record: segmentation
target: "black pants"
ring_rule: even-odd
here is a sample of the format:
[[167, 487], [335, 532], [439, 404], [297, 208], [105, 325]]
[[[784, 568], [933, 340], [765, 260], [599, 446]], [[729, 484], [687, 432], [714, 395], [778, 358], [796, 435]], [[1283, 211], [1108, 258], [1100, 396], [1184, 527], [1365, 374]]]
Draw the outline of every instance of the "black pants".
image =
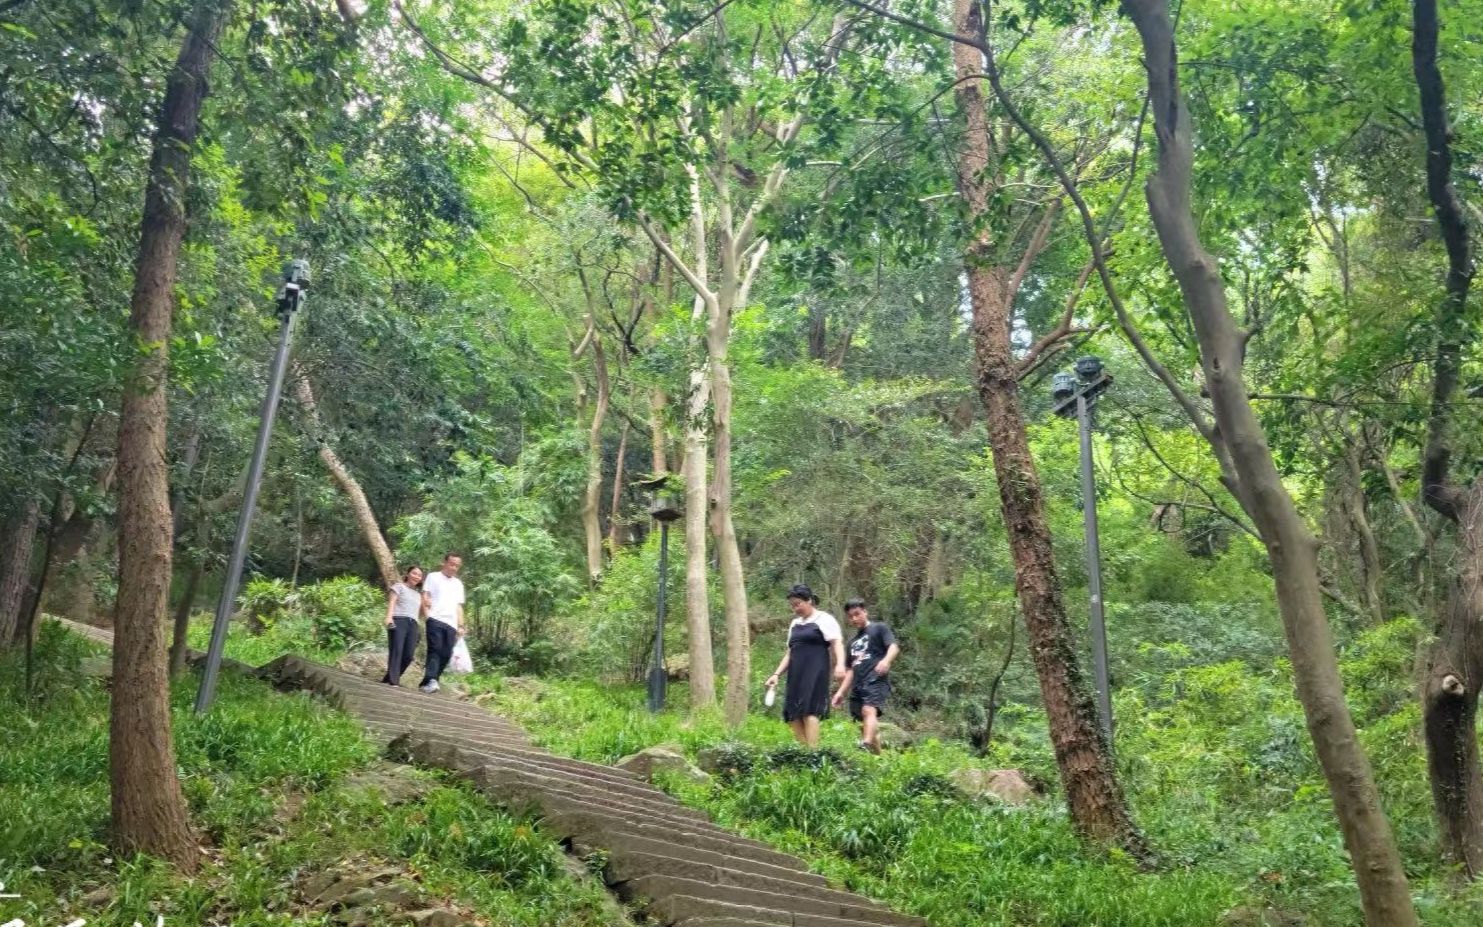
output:
[[453, 648], [457, 639], [457, 631], [453, 626], [438, 620], [430, 618], [427, 622], [427, 645], [426, 672], [421, 684], [425, 685], [430, 682], [439, 679], [451, 658]]
[[403, 616], [394, 616], [394, 626], [387, 628], [388, 646], [388, 671], [382, 681], [394, 685], [400, 685], [401, 676], [413, 661], [420, 635], [417, 621], [413, 617]]

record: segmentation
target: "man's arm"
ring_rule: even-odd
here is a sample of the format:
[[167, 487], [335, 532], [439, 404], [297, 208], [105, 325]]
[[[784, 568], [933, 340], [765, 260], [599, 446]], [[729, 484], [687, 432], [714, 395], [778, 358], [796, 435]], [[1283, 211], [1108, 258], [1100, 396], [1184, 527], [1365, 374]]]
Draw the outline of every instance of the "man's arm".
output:
[[464, 637], [464, 604], [461, 602], [456, 605], [457, 627], [457, 632], [459, 637]]
[[883, 676], [888, 673], [894, 661], [900, 652], [900, 648], [898, 644], [893, 641], [889, 646], [886, 654], [877, 664], [875, 668], [876, 675]]

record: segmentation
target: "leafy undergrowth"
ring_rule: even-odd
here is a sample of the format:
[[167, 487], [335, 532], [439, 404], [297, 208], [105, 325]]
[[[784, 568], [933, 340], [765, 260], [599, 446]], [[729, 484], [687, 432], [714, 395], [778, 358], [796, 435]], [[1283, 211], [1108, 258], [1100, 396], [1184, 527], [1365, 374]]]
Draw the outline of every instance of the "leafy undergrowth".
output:
[[91, 925], [153, 924], [158, 915], [171, 925], [231, 924], [239, 926], [329, 923], [327, 912], [301, 910], [295, 882], [345, 859], [374, 861], [403, 869], [416, 879], [429, 899], [449, 903], [491, 925], [595, 927], [615, 920], [605, 890], [568, 873], [558, 847], [529, 823], [499, 811], [474, 792], [424, 773], [415, 797], [398, 805], [347, 780], [375, 761], [375, 752], [353, 721], [301, 695], [277, 694], [261, 682], [224, 673], [215, 708], [202, 720], [189, 711], [196, 679], [183, 679], [173, 690], [175, 736], [184, 788], [204, 847], [200, 872], [188, 878], [149, 858], [115, 859], [105, 845], [108, 808], [107, 688], [75, 671], [92, 646], [49, 625], [38, 648], [37, 700], [28, 708], [22, 705], [19, 660], [0, 654], [0, 744], [0, 881], [20, 899], [0, 899], [0, 923], [19, 918], [34, 927], [85, 918]]
[[[707, 785], [665, 782], [680, 799], [710, 812], [721, 822], [807, 859], [814, 868], [897, 908], [926, 916], [935, 927], [1100, 925], [1126, 927], [1271, 924], [1346, 927], [1362, 923], [1353, 879], [1285, 668], [1232, 662], [1178, 668], [1118, 694], [1118, 756], [1138, 820], [1161, 856], [1158, 870], [1143, 874], [1124, 858], [1087, 851], [1078, 844], [1058, 797], [1021, 810], [967, 800], [952, 790], [946, 774], [967, 766], [1016, 767], [1055, 779], [1041, 714], [1019, 707], [984, 759], [971, 756], [961, 745], [933, 740], [877, 758], [854, 751], [855, 729], [842, 717], [825, 721], [822, 760], [805, 761], [778, 720], [755, 715], [731, 736], [715, 715], [647, 714], [642, 690], [557, 679], [523, 681], [476, 675], [467, 682], [489, 706], [523, 722], [537, 740], [553, 751], [603, 763], [661, 742], [680, 745], [694, 759], [699, 748], [732, 743], [735, 771]], [[1344, 668], [1364, 740], [1376, 768], [1424, 924], [1483, 923], [1483, 887], [1459, 890], [1438, 863], [1415, 706], [1407, 674], [1418, 628], [1399, 620], [1360, 638], [1345, 651]]]

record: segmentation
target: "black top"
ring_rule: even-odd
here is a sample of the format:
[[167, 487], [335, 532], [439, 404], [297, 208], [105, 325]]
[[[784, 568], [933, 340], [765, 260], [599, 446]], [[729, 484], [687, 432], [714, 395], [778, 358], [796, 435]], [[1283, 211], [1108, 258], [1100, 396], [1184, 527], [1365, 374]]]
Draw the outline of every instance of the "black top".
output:
[[859, 630], [851, 641], [846, 654], [846, 666], [854, 671], [854, 682], [858, 684], [868, 680], [876, 665], [886, 654], [889, 648], [896, 640], [890, 627], [882, 622], [869, 622], [865, 628]]

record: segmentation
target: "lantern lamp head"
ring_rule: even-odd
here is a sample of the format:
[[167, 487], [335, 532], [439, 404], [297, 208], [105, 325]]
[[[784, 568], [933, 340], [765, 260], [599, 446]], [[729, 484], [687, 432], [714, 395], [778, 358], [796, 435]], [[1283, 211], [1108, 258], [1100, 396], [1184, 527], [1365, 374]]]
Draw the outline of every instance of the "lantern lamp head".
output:
[[1063, 402], [1075, 395], [1077, 387], [1076, 382], [1076, 377], [1070, 373], [1064, 372], [1057, 372], [1052, 379], [1052, 397], [1058, 402]]
[[1084, 382], [1090, 382], [1096, 380], [1102, 373], [1104, 369], [1104, 362], [1094, 354], [1078, 358], [1074, 365], [1077, 376]]

